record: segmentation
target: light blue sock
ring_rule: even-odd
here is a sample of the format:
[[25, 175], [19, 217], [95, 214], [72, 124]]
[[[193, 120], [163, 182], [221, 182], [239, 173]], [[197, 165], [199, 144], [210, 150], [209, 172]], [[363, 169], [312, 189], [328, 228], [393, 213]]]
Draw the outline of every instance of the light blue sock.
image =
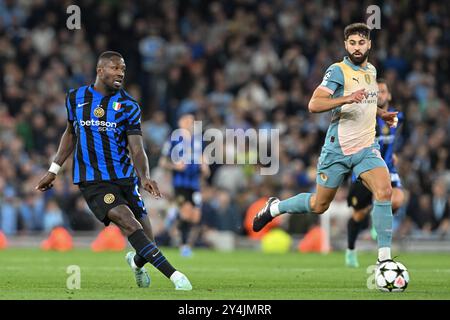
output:
[[372, 217], [372, 221], [376, 231], [377, 235], [378, 248], [388, 247], [389, 248], [391, 247], [392, 239], [392, 232], [393, 218], [391, 201], [378, 201], [374, 200], [373, 204], [373, 209], [371, 213]]
[[302, 193], [295, 196], [285, 200], [281, 201], [280, 202], [278, 206], [280, 213], [289, 213], [293, 214], [298, 213], [311, 213], [310, 200], [312, 193]]

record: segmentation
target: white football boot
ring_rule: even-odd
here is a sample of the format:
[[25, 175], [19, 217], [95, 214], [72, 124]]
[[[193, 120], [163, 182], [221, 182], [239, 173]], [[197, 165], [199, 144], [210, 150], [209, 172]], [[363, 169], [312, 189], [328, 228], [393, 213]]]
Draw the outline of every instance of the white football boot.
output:
[[126, 260], [130, 267], [134, 273], [137, 286], [142, 288], [146, 288], [150, 286], [151, 281], [150, 277], [145, 268], [146, 267], [138, 268], [136, 265], [134, 261], [134, 257], [136, 253], [131, 251], [126, 254]]

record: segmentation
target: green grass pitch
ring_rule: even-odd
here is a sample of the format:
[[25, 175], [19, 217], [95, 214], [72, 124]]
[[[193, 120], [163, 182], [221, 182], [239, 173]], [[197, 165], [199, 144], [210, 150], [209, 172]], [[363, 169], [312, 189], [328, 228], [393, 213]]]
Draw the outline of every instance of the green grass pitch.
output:
[[[361, 268], [355, 269], [344, 268], [342, 252], [335, 252], [327, 255], [291, 253], [285, 254], [265, 254], [254, 251], [238, 251], [227, 253], [204, 250], [195, 250], [194, 258], [182, 258], [175, 249], [164, 248], [163, 252], [172, 264], [189, 277], [195, 290], [189, 292], [178, 292], [173, 289], [173, 284], [151, 266], [147, 266], [153, 280], [150, 288], [136, 288], [134, 277], [124, 259], [125, 252], [94, 253], [86, 249], [78, 249], [67, 253], [45, 252], [35, 249], [9, 249], [0, 251], [0, 299], [184, 299], [188, 300], [265, 299], [271, 300], [312, 299], [450, 299], [450, 255], [443, 253], [400, 253], [397, 259], [406, 265], [410, 273], [411, 281], [405, 293], [386, 293], [368, 289], [366, 268], [375, 261], [375, 253], [359, 253]], [[66, 272], [69, 265], [78, 265], [81, 271], [81, 290], [67, 290], [66, 281], [69, 276]]]

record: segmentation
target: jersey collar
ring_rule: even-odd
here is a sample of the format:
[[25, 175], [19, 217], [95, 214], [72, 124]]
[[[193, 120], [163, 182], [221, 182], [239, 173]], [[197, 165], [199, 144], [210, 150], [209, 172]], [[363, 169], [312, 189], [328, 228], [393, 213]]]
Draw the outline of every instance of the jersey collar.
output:
[[353, 63], [348, 56], [345, 56], [343, 62], [344, 60], [344, 63], [350, 66], [353, 70], [357, 71], [361, 69], [363, 70], [367, 70], [368, 69], [368, 65], [365, 67], [361, 67], [354, 64]]

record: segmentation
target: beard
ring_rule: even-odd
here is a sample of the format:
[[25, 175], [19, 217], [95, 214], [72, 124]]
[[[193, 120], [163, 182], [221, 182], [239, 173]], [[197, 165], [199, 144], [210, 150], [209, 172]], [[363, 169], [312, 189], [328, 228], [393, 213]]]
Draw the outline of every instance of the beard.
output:
[[[367, 59], [370, 52], [370, 49], [365, 52], [366, 53], [359, 55], [361, 56], [356, 56], [347, 51], [347, 53], [349, 57], [353, 64], [358, 65], [359, 65], [365, 61]], [[362, 52], [357, 51], [360, 53]]]

